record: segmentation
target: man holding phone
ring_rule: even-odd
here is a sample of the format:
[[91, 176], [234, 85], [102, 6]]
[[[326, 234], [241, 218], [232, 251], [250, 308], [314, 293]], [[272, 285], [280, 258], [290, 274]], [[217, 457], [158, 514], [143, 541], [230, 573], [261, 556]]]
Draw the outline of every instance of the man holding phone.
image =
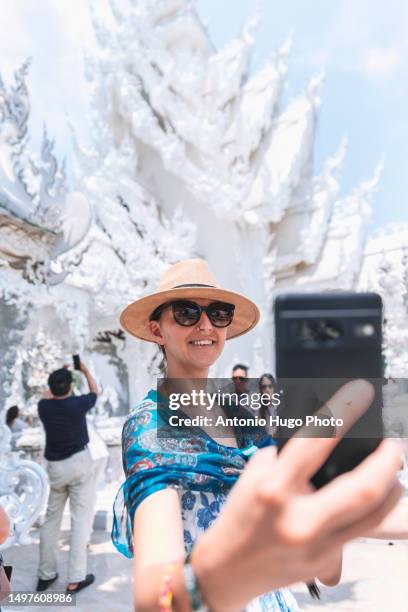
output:
[[72, 373], [66, 366], [51, 373], [48, 379], [49, 388], [38, 404], [38, 413], [45, 429], [46, 439], [45, 455], [50, 486], [46, 517], [40, 533], [40, 553], [39, 576], [37, 591], [44, 591], [58, 578], [57, 567], [57, 543], [64, 508], [68, 497], [70, 502], [71, 526], [67, 592], [77, 592], [92, 583], [95, 578], [93, 574], [86, 574], [86, 547], [88, 532], [88, 515], [92, 492], [92, 461], [88, 448], [89, 439], [86, 421], [86, 415], [96, 403], [98, 392], [96, 383], [86, 366], [77, 359], [77, 364], [88, 382], [89, 393], [77, 396], [72, 395]]

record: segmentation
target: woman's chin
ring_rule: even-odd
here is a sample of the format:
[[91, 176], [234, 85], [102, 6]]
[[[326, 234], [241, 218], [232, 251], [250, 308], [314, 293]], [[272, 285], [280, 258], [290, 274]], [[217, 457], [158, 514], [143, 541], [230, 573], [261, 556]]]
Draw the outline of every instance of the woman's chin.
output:
[[219, 355], [219, 351], [212, 348], [209, 349], [194, 349], [189, 351], [188, 358], [188, 364], [190, 367], [205, 368], [210, 368], [217, 359]]
[[188, 363], [190, 368], [199, 369], [207, 369], [211, 367], [216, 360], [216, 357], [215, 359], [207, 360], [192, 360]]

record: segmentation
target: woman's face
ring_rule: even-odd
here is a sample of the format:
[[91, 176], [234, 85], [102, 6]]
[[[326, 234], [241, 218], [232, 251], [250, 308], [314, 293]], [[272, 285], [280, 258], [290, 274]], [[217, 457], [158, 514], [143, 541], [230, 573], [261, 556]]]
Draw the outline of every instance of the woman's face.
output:
[[[197, 376], [199, 372], [204, 373], [216, 360], [222, 352], [226, 338], [228, 328], [220, 328], [213, 326], [206, 313], [203, 313], [198, 323], [190, 327], [178, 324], [174, 319], [172, 310], [169, 306], [163, 311], [159, 321], [153, 321], [149, 323], [151, 332], [157, 337], [157, 342], [165, 349], [168, 366], [168, 375], [174, 377], [180, 376], [184, 372]], [[191, 300], [202, 306], [206, 306], [215, 300], [198, 298]]]

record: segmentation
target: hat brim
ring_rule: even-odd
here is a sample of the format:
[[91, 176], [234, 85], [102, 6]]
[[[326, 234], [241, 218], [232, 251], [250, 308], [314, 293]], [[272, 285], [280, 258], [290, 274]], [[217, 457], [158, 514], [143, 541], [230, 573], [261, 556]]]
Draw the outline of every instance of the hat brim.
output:
[[167, 302], [179, 299], [188, 299], [201, 298], [230, 303], [235, 305], [234, 317], [232, 323], [227, 328], [227, 339], [235, 338], [248, 332], [256, 325], [260, 317], [260, 312], [255, 303], [241, 295], [231, 291], [210, 287], [193, 287], [189, 288], [176, 288], [156, 293], [137, 300], [126, 307], [121, 314], [120, 323], [127, 332], [140, 339], [157, 343], [157, 338], [150, 332], [149, 325], [150, 316], [157, 307]]

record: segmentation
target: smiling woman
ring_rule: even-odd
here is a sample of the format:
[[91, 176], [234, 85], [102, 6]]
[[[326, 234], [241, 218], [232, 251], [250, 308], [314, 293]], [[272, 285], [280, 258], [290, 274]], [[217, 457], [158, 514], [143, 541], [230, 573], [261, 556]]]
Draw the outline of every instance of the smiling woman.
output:
[[[116, 501], [113, 540], [120, 551], [135, 557], [135, 609], [153, 609], [151, 593], [147, 594], [143, 588], [142, 571], [149, 559], [171, 561], [191, 552], [194, 542], [202, 531], [209, 528], [221, 510], [229, 490], [255, 448], [249, 440], [244, 449], [239, 449], [233, 426], [224, 427], [223, 444], [204, 433], [213, 431], [211, 416], [198, 415], [187, 423], [200, 432], [199, 453], [193, 453], [197, 448], [198, 440], [184, 440], [176, 454], [169, 453], [175, 441], [156, 438], [153, 446], [147, 432], [155, 434], [160, 423], [160, 409], [156, 408], [157, 394], [152, 390], [142, 403], [133, 410], [124, 428], [124, 461], [128, 475], [136, 476], [137, 483], [127, 480]], [[210, 367], [221, 354], [226, 340], [240, 335], [250, 330], [259, 321], [258, 307], [245, 297], [220, 288], [204, 260], [188, 260], [171, 267], [161, 280], [157, 292], [128, 306], [122, 314], [121, 322], [125, 329], [137, 337], [157, 343], [166, 356], [166, 378], [171, 379], [207, 379]], [[154, 552], [158, 545], [154, 537], [150, 540], [143, 535], [146, 512], [151, 516], [156, 513], [155, 503], [166, 510], [168, 524], [163, 526], [164, 540], [170, 542], [156, 558]], [[284, 590], [267, 596], [277, 610], [296, 610], [297, 606], [291, 594]], [[185, 584], [181, 584], [181, 591], [175, 588], [174, 595], [179, 602], [188, 601]], [[211, 477], [206, 466], [210, 456], [211, 462]], [[184, 568], [184, 573], [191, 571], [188, 561]], [[180, 474], [177, 463], [185, 466]], [[275, 609], [266, 607], [265, 595], [262, 609]], [[188, 464], [191, 469], [190, 473], [185, 471]], [[160, 593], [152, 596], [158, 601]], [[161, 448], [159, 453], [155, 452], [157, 445]], [[148, 458], [150, 463], [140, 463]], [[150, 440], [146, 446], [144, 440]]]
[[[126, 478], [115, 499], [112, 539], [119, 551], [134, 559], [134, 601], [137, 612], [206, 610], [293, 611], [299, 609], [292, 595], [285, 587], [300, 580], [311, 582], [316, 576], [327, 585], [335, 584], [340, 578], [342, 544], [379, 524], [397, 502], [401, 492], [396, 476], [400, 461], [400, 449], [392, 443], [384, 444], [344, 480], [339, 479], [317, 493], [310, 489], [309, 480], [337, 444], [338, 439], [298, 439], [290, 440], [278, 457], [270, 436], [259, 441], [231, 427], [228, 436], [220, 441], [210, 435], [202, 418], [187, 437], [164, 437], [159, 434], [165, 422], [163, 407], [171, 398], [152, 389], [142, 402], [132, 410], [123, 428], [123, 462]], [[184, 391], [190, 379], [207, 379], [210, 367], [220, 355], [226, 341], [249, 331], [259, 319], [258, 307], [244, 296], [221, 288], [203, 260], [186, 260], [171, 267], [163, 276], [156, 292], [129, 305], [121, 315], [121, 324], [134, 336], [158, 344], [165, 352], [167, 360], [167, 379], [182, 379]], [[336, 399], [345, 408], [351, 392], [364, 410], [371, 402], [369, 383], [350, 388]]]

